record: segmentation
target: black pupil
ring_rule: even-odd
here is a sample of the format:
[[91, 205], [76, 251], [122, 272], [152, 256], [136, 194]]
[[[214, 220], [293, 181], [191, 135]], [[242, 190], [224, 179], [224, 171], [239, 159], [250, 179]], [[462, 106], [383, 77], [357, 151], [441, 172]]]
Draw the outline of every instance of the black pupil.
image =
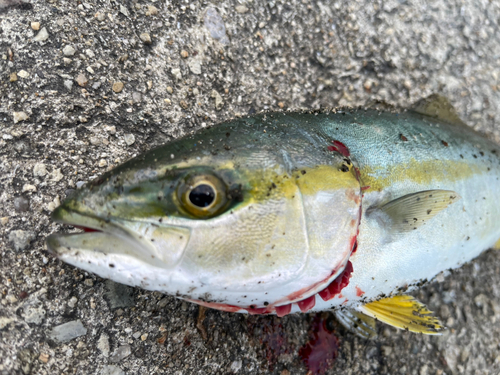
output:
[[189, 199], [192, 204], [198, 207], [203, 208], [211, 205], [215, 198], [215, 194], [214, 190], [210, 185], [204, 184], [200, 184], [193, 189], [189, 194]]

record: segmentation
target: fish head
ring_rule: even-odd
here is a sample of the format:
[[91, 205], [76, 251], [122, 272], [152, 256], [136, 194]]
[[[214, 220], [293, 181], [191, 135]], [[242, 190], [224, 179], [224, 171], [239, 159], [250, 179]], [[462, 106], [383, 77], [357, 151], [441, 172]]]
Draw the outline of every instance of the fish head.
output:
[[159, 291], [213, 306], [224, 306], [231, 311], [251, 306], [257, 308], [287, 304], [307, 297], [326, 287], [344, 268], [353, 248], [360, 217], [361, 193], [355, 167], [339, 152], [324, 152], [302, 141], [287, 141], [281, 149], [275, 146], [279, 135], [268, 136], [258, 127], [239, 125], [241, 136], [231, 139], [229, 126], [220, 126], [171, 143], [135, 158], [95, 179], [52, 213], [53, 221], [86, 229], [84, 233], [54, 234], [47, 239], [48, 248], [65, 262], [123, 284]]

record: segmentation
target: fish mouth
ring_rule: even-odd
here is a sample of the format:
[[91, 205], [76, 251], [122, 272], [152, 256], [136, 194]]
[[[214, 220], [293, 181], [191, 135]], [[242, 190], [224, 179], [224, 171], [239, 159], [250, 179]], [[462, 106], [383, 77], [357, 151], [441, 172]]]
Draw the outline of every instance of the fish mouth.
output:
[[[189, 232], [185, 228], [153, 226], [149, 223], [136, 222], [123, 220], [116, 218], [104, 219], [94, 215], [77, 211], [63, 205], [55, 209], [52, 215], [53, 221], [84, 230], [79, 233], [56, 233], [48, 236], [46, 240], [48, 251], [65, 262], [81, 268], [88, 269], [90, 264], [107, 262], [111, 269], [117, 264], [122, 264], [132, 260], [165, 269], [173, 269], [181, 259], [189, 237]], [[158, 243], [153, 242], [159, 237]]]

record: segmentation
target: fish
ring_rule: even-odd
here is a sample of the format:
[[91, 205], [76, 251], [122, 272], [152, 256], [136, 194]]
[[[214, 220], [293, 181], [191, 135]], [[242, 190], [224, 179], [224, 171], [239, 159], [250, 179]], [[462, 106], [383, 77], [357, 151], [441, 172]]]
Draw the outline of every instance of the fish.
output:
[[85, 230], [77, 233], [54, 233], [47, 238], [47, 249], [62, 261], [115, 282], [171, 295], [206, 307], [229, 312], [284, 315], [301, 312], [332, 311], [340, 323], [360, 337], [376, 338], [376, 320], [400, 329], [430, 335], [440, 334], [445, 328], [428, 308], [409, 294], [445, 270], [457, 268], [498, 244], [500, 237], [500, 146], [463, 123], [448, 100], [437, 94], [416, 103], [411, 109], [398, 109], [382, 104], [357, 109], [345, 108], [312, 112], [277, 112], [239, 118], [198, 131], [136, 157], [94, 179], [52, 212], [53, 221]]

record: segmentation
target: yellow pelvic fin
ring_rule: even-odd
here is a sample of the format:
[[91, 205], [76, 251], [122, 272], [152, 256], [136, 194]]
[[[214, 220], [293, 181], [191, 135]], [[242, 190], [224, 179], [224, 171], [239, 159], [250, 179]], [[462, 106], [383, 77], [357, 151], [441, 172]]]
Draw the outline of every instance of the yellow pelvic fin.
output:
[[431, 311], [424, 305], [411, 296], [401, 295], [383, 299], [360, 306], [362, 312], [378, 320], [397, 328], [407, 330], [412, 332], [433, 335], [440, 335], [444, 328], [437, 318], [433, 316]]
[[458, 116], [455, 109], [452, 105], [447, 98], [444, 97], [437, 94], [433, 94], [428, 97], [421, 100], [414, 104], [413, 108], [412, 108], [415, 112], [439, 119], [440, 120], [453, 124], [457, 124], [466, 126], [462, 120]]
[[[388, 216], [391, 220], [385, 220], [383, 216], [378, 216], [386, 226], [388, 230], [394, 233], [403, 233], [412, 231], [417, 229], [453, 203], [457, 201], [461, 198], [456, 192], [447, 190], [430, 190], [409, 194], [389, 202], [378, 209]], [[377, 209], [372, 210], [374, 213]]]

